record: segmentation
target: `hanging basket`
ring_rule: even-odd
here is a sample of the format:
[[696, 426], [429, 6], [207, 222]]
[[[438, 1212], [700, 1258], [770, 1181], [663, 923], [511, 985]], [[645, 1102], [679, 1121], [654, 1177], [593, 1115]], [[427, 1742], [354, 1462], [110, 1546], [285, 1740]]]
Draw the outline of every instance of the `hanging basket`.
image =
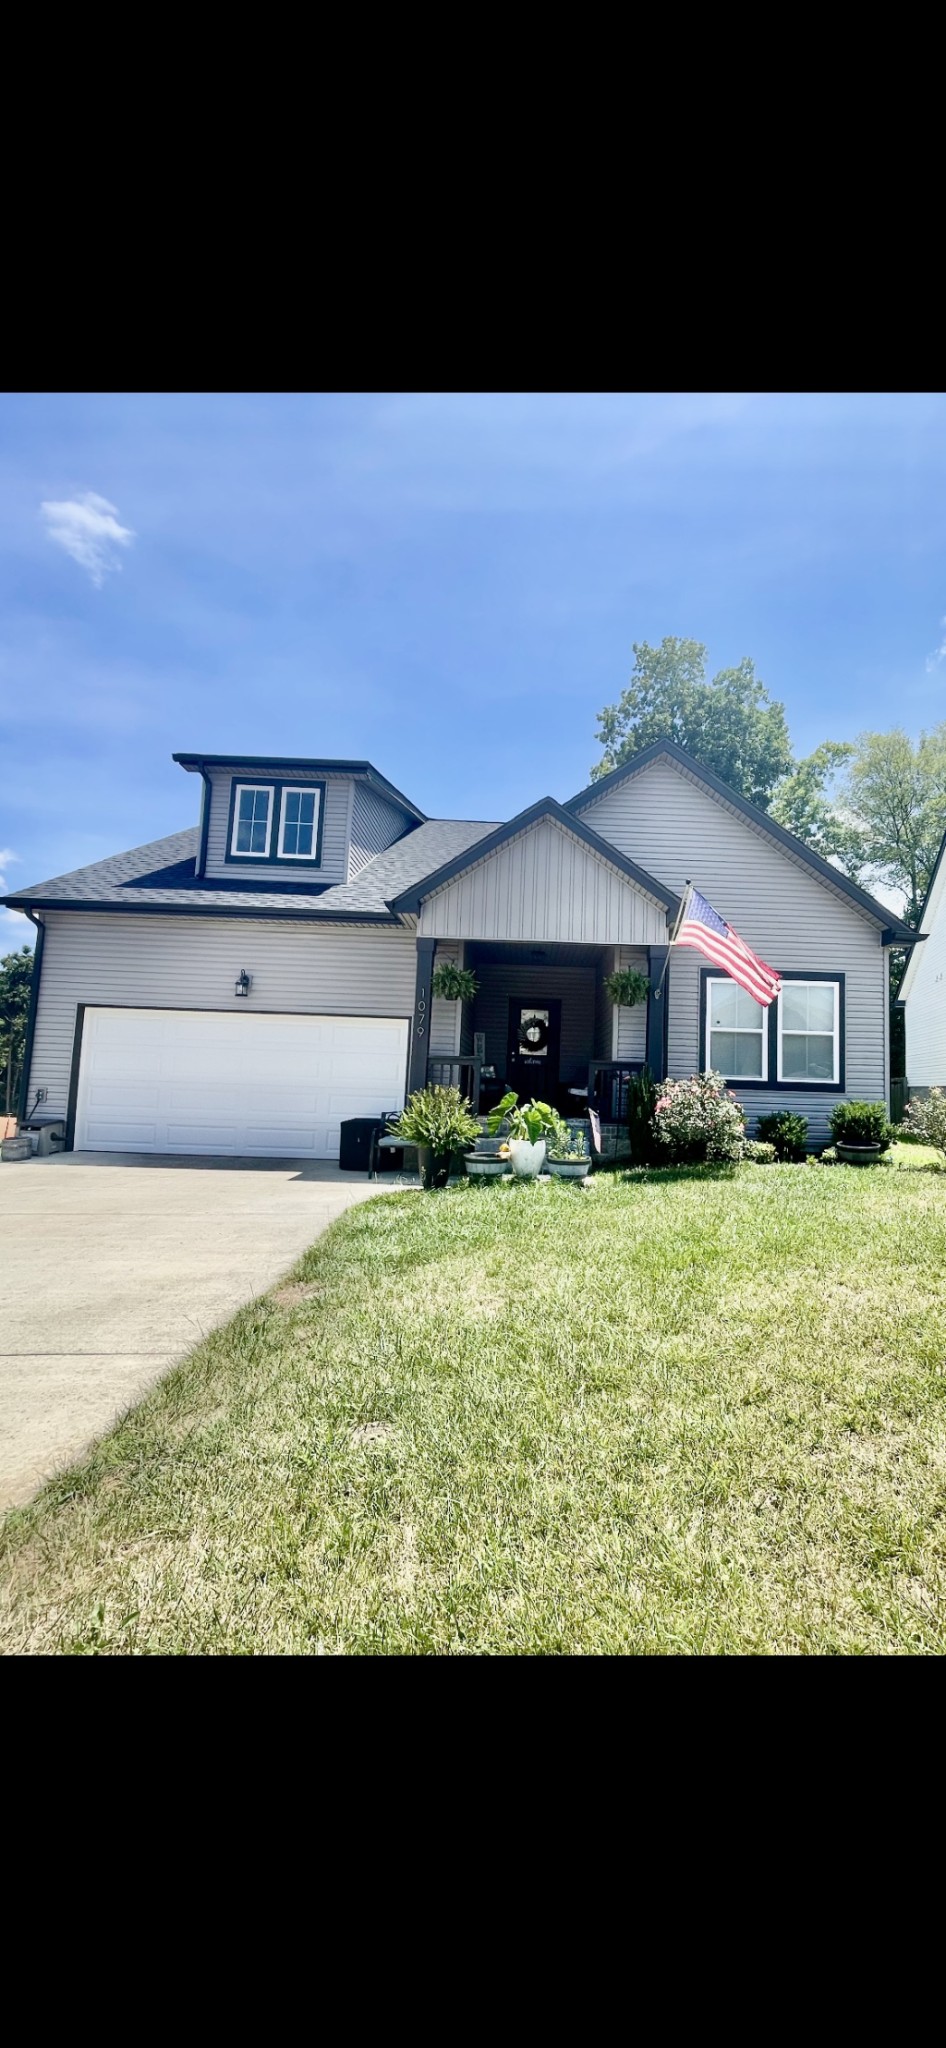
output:
[[452, 1001], [472, 1001], [477, 994], [479, 985], [472, 970], [463, 968], [451, 961], [443, 961], [435, 967], [432, 975], [431, 986], [434, 997]]
[[650, 982], [648, 976], [639, 971], [632, 969], [619, 969], [605, 978], [604, 987], [613, 1005], [619, 1008], [636, 1006], [646, 1000], [650, 990]]

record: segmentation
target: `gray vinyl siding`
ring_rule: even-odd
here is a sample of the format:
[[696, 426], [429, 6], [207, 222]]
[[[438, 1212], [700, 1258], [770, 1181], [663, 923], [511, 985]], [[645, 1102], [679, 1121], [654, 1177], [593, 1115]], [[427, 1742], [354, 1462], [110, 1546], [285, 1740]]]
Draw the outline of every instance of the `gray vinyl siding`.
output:
[[[846, 1070], [844, 1095], [886, 1101], [888, 1090], [886, 1046], [887, 964], [877, 925], [764, 834], [672, 764], [660, 760], [583, 807], [582, 816], [593, 829], [679, 894], [689, 878], [758, 953], [779, 971], [844, 973], [846, 998]], [[685, 1077], [706, 1065], [699, 1030], [699, 974], [709, 963], [691, 949], [674, 950], [668, 971], [669, 1072], [672, 1077]], [[740, 1095], [751, 1117], [789, 1106], [810, 1117], [810, 1141], [825, 1142], [829, 1112], [841, 1091], [752, 1088]], [[634, 1030], [645, 1017], [644, 1008], [627, 1014]]]
[[905, 1006], [906, 1032], [906, 1070], [910, 1085], [917, 1088], [946, 1087], [946, 861], [944, 857], [935, 885], [936, 901], [929, 904], [929, 922], [925, 916], [921, 928], [928, 934], [911, 959]]
[[348, 858], [348, 879], [353, 880], [367, 863], [402, 837], [410, 821], [402, 810], [384, 798], [368, 783], [356, 781], [353, 787], [350, 844]]
[[[264, 887], [265, 881], [286, 880], [288, 869], [280, 876], [280, 863], [244, 861], [228, 862], [226, 858], [232, 782], [265, 786], [276, 778], [276, 771], [262, 772], [220, 768], [209, 770], [212, 786], [205, 872], [209, 878], [222, 877], [230, 880], [243, 873], [252, 878], [247, 886]], [[352, 777], [293, 771], [277, 778], [298, 787], [314, 781], [326, 783], [320, 864], [310, 864], [312, 881], [339, 884], [348, 881], [348, 851], [353, 789]], [[300, 879], [300, 870], [292, 868], [290, 879]], [[302, 879], [311, 874], [307, 863]], [[272, 828], [276, 830], [279, 822], [274, 819]]]
[[422, 936], [512, 941], [525, 939], [592, 944], [626, 943], [631, 944], [666, 943], [666, 911], [552, 820], [545, 819], [516, 836], [429, 897], [422, 908], [419, 928]]
[[[615, 1020], [613, 1059], [645, 1061], [646, 1055], [647, 1001], [629, 1008], [624, 1006], [611, 1013]], [[624, 947], [616, 949], [615, 968], [632, 968], [646, 975], [649, 971], [649, 954], [645, 951]]]
[[507, 1072], [509, 998], [558, 998], [562, 1001], [559, 1081], [564, 1085], [584, 1085], [588, 1078], [588, 1066], [594, 1054], [595, 1018], [595, 968], [558, 968], [547, 965], [535, 967], [488, 963], [476, 969], [480, 988], [472, 1007], [471, 1029], [486, 1032], [486, 1061], [495, 1064], [500, 1077]]
[[[413, 937], [407, 932], [216, 919], [49, 912], [29, 1087], [47, 1086], [50, 1111], [66, 1114], [77, 1004], [148, 1006], [410, 1018], [414, 1005], [416, 955]], [[234, 997], [234, 980], [242, 966], [253, 976], [250, 999]]]

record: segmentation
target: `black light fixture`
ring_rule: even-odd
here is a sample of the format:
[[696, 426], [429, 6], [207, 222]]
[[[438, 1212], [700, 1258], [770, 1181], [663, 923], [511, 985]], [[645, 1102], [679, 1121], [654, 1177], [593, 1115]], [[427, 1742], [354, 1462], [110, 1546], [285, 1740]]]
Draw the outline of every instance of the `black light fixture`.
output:
[[248, 997], [252, 979], [245, 969], [241, 969], [235, 982], [234, 993], [236, 997]]

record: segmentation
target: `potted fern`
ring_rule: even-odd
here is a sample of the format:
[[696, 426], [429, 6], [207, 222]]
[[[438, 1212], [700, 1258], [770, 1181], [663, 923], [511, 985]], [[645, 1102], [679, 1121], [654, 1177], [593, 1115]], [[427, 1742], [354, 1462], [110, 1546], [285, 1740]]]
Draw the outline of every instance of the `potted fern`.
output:
[[614, 971], [605, 978], [604, 987], [613, 1005], [617, 1008], [633, 1008], [646, 1000], [650, 989], [650, 980], [644, 973], [632, 968], [623, 968]]
[[463, 1097], [458, 1088], [433, 1085], [414, 1092], [397, 1119], [389, 1123], [389, 1132], [417, 1147], [420, 1171], [425, 1189], [445, 1187], [454, 1155], [464, 1153], [480, 1134], [480, 1126], [473, 1114], [468, 1098]]
[[451, 960], [445, 960], [435, 966], [431, 980], [431, 987], [434, 997], [452, 1001], [473, 1001], [478, 991], [479, 985], [472, 970], [463, 968]]

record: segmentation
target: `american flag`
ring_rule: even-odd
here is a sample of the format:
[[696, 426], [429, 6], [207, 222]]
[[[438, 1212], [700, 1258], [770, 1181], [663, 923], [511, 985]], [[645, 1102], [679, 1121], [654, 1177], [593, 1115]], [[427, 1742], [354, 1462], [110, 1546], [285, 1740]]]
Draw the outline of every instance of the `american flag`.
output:
[[722, 968], [763, 1007], [767, 1008], [781, 990], [780, 975], [753, 953], [735, 931], [713, 908], [697, 889], [688, 884], [676, 933], [671, 943], [692, 946]]

